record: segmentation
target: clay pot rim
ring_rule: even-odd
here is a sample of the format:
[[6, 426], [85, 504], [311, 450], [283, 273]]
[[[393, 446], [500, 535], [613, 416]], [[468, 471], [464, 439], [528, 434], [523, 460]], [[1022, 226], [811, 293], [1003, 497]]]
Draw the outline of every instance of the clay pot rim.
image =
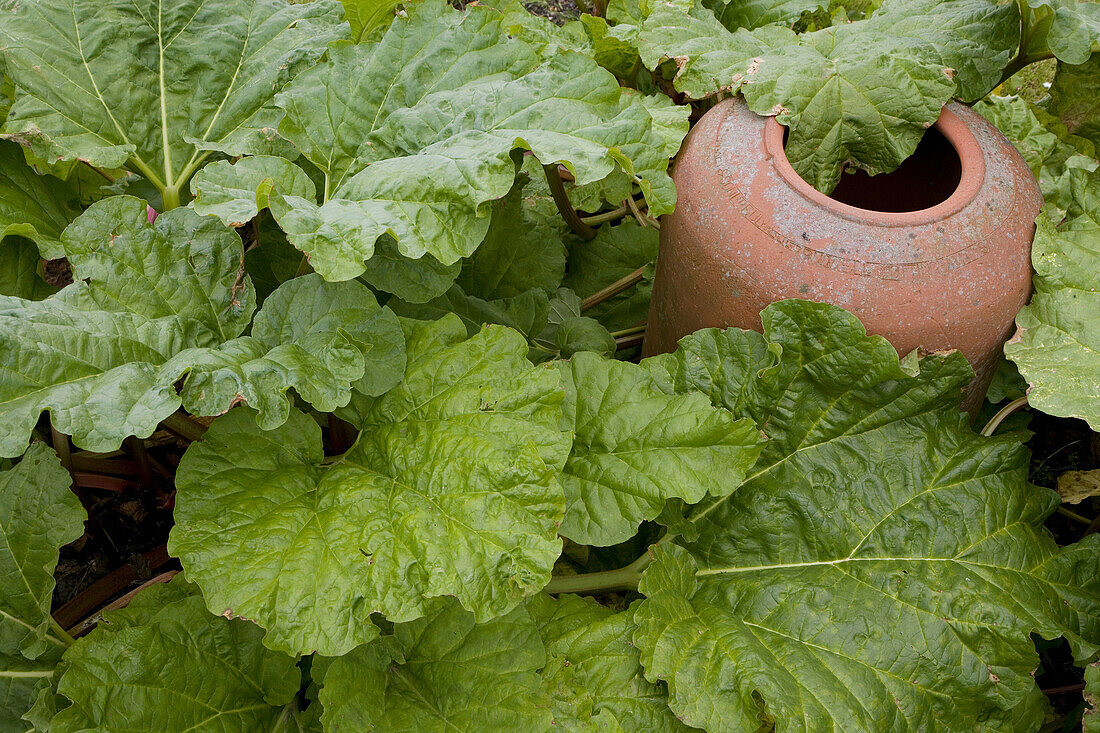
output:
[[954, 148], [960, 160], [961, 176], [955, 191], [945, 200], [929, 208], [905, 212], [884, 212], [860, 208], [835, 200], [815, 189], [795, 171], [786, 156], [784, 146], [785, 127], [773, 117], [768, 117], [765, 124], [765, 144], [767, 152], [778, 172], [795, 191], [813, 203], [841, 217], [878, 226], [901, 227], [918, 225], [944, 219], [960, 211], [978, 195], [985, 177], [985, 165], [982, 150], [973, 132], [950, 106], [943, 107], [940, 116], [934, 126]]

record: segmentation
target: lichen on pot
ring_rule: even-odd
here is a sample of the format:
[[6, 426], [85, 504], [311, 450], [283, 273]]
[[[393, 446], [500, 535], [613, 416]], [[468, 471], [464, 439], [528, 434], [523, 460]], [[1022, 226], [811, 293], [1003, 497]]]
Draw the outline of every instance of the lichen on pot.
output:
[[664, 218], [645, 354], [671, 351], [680, 337], [704, 327], [729, 326], [760, 330], [760, 311], [772, 302], [793, 297], [832, 303], [853, 312], [872, 334], [883, 335], [903, 355], [917, 348], [930, 352], [958, 349], [968, 358], [976, 373], [963, 406], [974, 411], [979, 406], [1018, 311], [1027, 301], [1031, 283], [1030, 245], [1042, 199], [1037, 182], [1012, 144], [981, 116], [960, 104], [949, 104], [916, 153], [896, 172], [873, 177], [861, 173], [846, 176], [831, 196], [815, 190], [795, 172], [784, 152], [784, 129], [774, 118], [757, 116], [739, 99], [728, 100], [711, 109], [690, 132], [672, 172], [678, 191], [677, 210]]

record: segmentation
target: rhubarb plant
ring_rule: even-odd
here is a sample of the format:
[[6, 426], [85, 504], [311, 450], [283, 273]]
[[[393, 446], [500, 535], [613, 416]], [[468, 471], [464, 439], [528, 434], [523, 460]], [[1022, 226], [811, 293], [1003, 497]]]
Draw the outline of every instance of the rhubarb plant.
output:
[[[1047, 199], [1034, 239], [1035, 296], [1020, 313], [992, 401], [1028, 399], [1034, 412], [1100, 429], [1100, 105], [1100, 4], [1065, 1], [610, 0], [559, 26], [513, 2], [186, 0], [11, 0], [0, 6], [4, 82], [0, 150], [0, 731], [605, 731], [612, 733], [718, 731], [1033, 731], [1095, 725], [1100, 631], [1100, 544], [1084, 503], [1070, 510], [1031, 480], [1024, 425], [970, 424], [958, 405], [973, 372], [959, 353], [900, 355], [839, 307], [792, 299], [766, 308], [761, 332], [707, 329], [685, 337], [673, 353], [641, 358], [663, 216], [677, 203], [668, 169], [694, 119], [732, 94], [788, 127], [787, 153], [799, 174], [825, 192], [854, 166], [876, 174], [897, 168], [950, 99], [973, 104], [1018, 146]], [[106, 592], [117, 572], [74, 589], [70, 564], [119, 504], [157, 512], [167, 569]], [[1041, 97], [1002, 96], [1005, 81], [1039, 61], [1053, 73]], [[1082, 672], [1065, 688], [1040, 688], [1055, 648]]]

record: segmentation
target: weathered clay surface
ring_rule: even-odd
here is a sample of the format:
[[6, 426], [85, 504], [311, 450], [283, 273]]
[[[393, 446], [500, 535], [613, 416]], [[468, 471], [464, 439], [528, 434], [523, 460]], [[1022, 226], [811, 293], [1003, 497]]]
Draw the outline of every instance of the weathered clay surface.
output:
[[965, 405], [971, 411], [979, 407], [1016, 315], [1031, 293], [1030, 245], [1042, 197], [1033, 176], [1011, 143], [981, 116], [956, 103], [947, 107], [936, 127], [957, 150], [962, 167], [958, 188], [945, 201], [920, 211], [885, 213], [848, 206], [816, 191], [795, 173], [783, 152], [783, 129], [774, 119], [754, 115], [740, 99], [730, 99], [714, 107], [692, 128], [672, 172], [678, 191], [677, 210], [662, 221], [660, 254], [644, 353], [648, 355], [673, 350], [678, 339], [701, 328], [730, 326], [760, 330], [760, 311], [774, 301], [793, 297], [836, 304], [856, 314], [871, 333], [887, 337], [902, 356], [917, 347], [931, 352], [959, 348], [977, 372]]

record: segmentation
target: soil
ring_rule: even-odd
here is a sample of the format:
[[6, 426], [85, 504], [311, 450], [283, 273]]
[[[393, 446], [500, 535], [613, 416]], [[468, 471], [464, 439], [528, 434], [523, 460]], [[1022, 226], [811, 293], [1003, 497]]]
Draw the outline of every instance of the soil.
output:
[[559, 25], [578, 18], [582, 12], [572, 0], [535, 0], [523, 4], [532, 13], [549, 19]]

